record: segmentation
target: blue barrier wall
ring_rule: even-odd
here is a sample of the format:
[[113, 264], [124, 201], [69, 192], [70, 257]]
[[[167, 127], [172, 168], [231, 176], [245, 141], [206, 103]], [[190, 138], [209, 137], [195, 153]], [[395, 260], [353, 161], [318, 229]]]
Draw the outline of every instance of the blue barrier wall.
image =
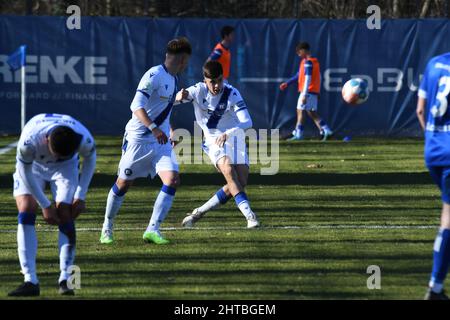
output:
[[[366, 135], [398, 135], [411, 136], [421, 134], [415, 115], [417, 86], [427, 60], [436, 55], [450, 51], [450, 21], [445, 19], [421, 20], [383, 20], [381, 30], [368, 30], [365, 20], [275, 20], [258, 19], [240, 20], [205, 19], [169, 19], [82, 17], [81, 30], [67, 30], [65, 17], [0, 16], [0, 133], [18, 133], [20, 129], [20, 72], [13, 74], [6, 65], [6, 57], [22, 44], [28, 45], [27, 67], [28, 118], [37, 113], [50, 112], [70, 114], [85, 123], [93, 133], [121, 134], [130, 116], [129, 105], [142, 74], [151, 66], [162, 63], [166, 43], [175, 36], [187, 36], [193, 44], [193, 54], [189, 67], [181, 77], [180, 85], [187, 86], [201, 81], [201, 67], [213, 47], [219, 40], [220, 28], [227, 23], [236, 27], [236, 36], [232, 51], [232, 66], [230, 83], [240, 90], [248, 105], [256, 128], [279, 128], [288, 133], [295, 123], [295, 110], [297, 99], [296, 87], [292, 85], [287, 91], [280, 92], [278, 88], [280, 81], [294, 75], [298, 68], [299, 59], [295, 54], [295, 44], [301, 40], [310, 42], [313, 53], [321, 62], [322, 84], [319, 112], [335, 131], [345, 134]], [[367, 78], [372, 89], [369, 101], [360, 107], [351, 107], [344, 104], [340, 95], [340, 87], [352, 76], [361, 76]], [[175, 107], [172, 119], [174, 126], [191, 128], [194, 117], [190, 105]], [[306, 130], [316, 130], [310, 121]]]

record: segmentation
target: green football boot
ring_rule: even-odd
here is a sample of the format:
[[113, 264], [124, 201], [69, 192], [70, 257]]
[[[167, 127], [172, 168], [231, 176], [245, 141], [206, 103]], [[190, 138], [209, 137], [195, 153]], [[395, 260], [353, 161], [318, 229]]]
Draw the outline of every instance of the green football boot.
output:
[[112, 244], [114, 241], [113, 234], [111, 230], [102, 230], [101, 236], [100, 239], [100, 243], [103, 244]]
[[161, 245], [168, 244], [170, 243], [170, 241], [166, 239], [165, 240], [159, 232], [160, 231], [151, 231], [147, 232], [147, 231], [143, 234], [143, 238], [144, 242], [149, 243], [153, 243]]

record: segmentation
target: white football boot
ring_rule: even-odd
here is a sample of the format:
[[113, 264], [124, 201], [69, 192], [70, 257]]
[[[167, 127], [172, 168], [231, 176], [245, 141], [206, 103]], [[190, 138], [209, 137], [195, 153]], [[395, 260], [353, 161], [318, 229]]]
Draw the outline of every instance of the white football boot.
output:
[[182, 226], [185, 228], [192, 228], [196, 222], [202, 218], [203, 216], [203, 214], [201, 214], [198, 212], [198, 208], [196, 208], [191, 212], [193, 213], [188, 213], [186, 217], [184, 218], [182, 222]]
[[260, 227], [260, 223], [256, 215], [257, 214], [253, 214], [253, 216], [251, 218], [247, 219], [247, 227], [248, 229], [252, 229]]

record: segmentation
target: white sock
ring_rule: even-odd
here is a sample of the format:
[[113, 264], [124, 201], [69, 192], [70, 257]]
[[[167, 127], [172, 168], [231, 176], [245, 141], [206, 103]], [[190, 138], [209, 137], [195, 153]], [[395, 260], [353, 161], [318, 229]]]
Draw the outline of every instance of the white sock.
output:
[[443, 289], [443, 287], [444, 287], [442, 283], [435, 283], [431, 282], [430, 281], [429, 286], [434, 293], [441, 293]]
[[19, 223], [18, 226], [17, 236], [18, 250], [19, 259], [22, 273], [23, 273], [25, 282], [31, 282], [35, 284], [39, 282], [37, 277], [36, 270], [36, 263], [37, 247], [38, 243], [35, 229], [35, 225], [23, 224]]
[[210, 198], [207, 202], [202, 205], [201, 207], [197, 208], [197, 212], [201, 214], [203, 214], [211, 210], [215, 209], [221, 205], [220, 201], [216, 194], [214, 196]]
[[116, 217], [122, 204], [125, 197], [124, 194], [120, 196], [116, 194], [116, 192], [120, 194], [118, 190], [114, 185], [112, 189], [110, 189], [107, 200], [104, 222], [103, 227], [103, 231], [106, 230], [111, 230], [112, 232], [115, 217]]
[[227, 196], [225, 192], [224, 193], [223, 188], [222, 188], [217, 191], [215, 195], [213, 196], [204, 204], [201, 207], [197, 208], [197, 212], [201, 214], [204, 214], [209, 211], [217, 208], [221, 205], [226, 203], [231, 197], [232, 196]]
[[241, 212], [246, 218], [248, 220], [252, 220], [256, 219], [256, 216], [252, 210], [250, 206], [250, 205], [249, 201], [242, 201], [238, 206], [238, 207]]
[[75, 251], [76, 237], [74, 224], [73, 222], [60, 226], [59, 237], [58, 241], [60, 262], [60, 269], [61, 273], [58, 281], [59, 283], [64, 280], [68, 280], [71, 274], [68, 272], [68, 268], [74, 264], [75, 256]]
[[176, 189], [165, 185], [164, 185], [159, 193], [155, 202], [151, 218], [148, 226], [146, 230], [147, 232], [154, 231], [158, 231], [161, 223], [163, 222], [167, 215], [172, 205], [172, 204]]

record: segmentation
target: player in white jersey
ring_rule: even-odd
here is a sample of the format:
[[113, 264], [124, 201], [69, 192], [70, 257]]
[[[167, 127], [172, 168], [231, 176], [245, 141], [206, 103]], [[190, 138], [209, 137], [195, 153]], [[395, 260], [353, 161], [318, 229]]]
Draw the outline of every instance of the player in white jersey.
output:
[[245, 103], [238, 90], [230, 85], [223, 82], [223, 72], [221, 64], [216, 61], [207, 61], [203, 67], [204, 81], [179, 92], [175, 101], [193, 103], [197, 123], [202, 128], [205, 138], [203, 148], [215, 166], [225, 177], [227, 184], [216, 192], [214, 196], [202, 206], [193, 210], [182, 222], [183, 227], [191, 227], [208, 211], [214, 209], [227, 202], [233, 196], [237, 206], [247, 220], [247, 228], [254, 228], [260, 225], [256, 215], [251, 208], [244, 189], [247, 183], [249, 171], [249, 165], [245, 141], [245, 130], [251, 128], [252, 121]]
[[[39, 114], [32, 118], [24, 127], [17, 147], [17, 155], [16, 170], [13, 176], [14, 180], [14, 195], [18, 210], [18, 229], [17, 233], [18, 253], [22, 272], [24, 276], [24, 283], [15, 290], [9, 293], [10, 296], [36, 296], [40, 294], [39, 283], [36, 272], [37, 238], [35, 228], [36, 213], [39, 205], [42, 209], [44, 220], [51, 225], [59, 225], [59, 253], [60, 263], [59, 292], [64, 295], [73, 295], [74, 291], [67, 286], [67, 281], [70, 275], [68, 268], [73, 265], [75, 256], [76, 233], [74, 221], [85, 209], [85, 200], [87, 191], [95, 169], [96, 159], [95, 142], [89, 131], [79, 122], [68, 115], [52, 114]], [[45, 184], [49, 182], [55, 205], [51, 203], [44, 193]], [[82, 171], [79, 177], [79, 155], [83, 156]]]
[[125, 194], [136, 178], [160, 175], [163, 185], [154, 205], [152, 215], [148, 226], [143, 236], [144, 241], [159, 244], [165, 244], [170, 242], [161, 236], [159, 229], [160, 225], [170, 210], [179, 181], [177, 161], [171, 145], [168, 141], [170, 127], [169, 120], [177, 90], [177, 75], [186, 68], [192, 51], [189, 41], [185, 38], [177, 38], [169, 42], [166, 49], [166, 58], [164, 64], [153, 67], [145, 73], [140, 82], [130, 108], [133, 116], [126, 126], [122, 149], [122, 157], [119, 164], [118, 177], [108, 195], [104, 222], [100, 239], [100, 243], [109, 244], [113, 243], [113, 223], [123, 201]]

